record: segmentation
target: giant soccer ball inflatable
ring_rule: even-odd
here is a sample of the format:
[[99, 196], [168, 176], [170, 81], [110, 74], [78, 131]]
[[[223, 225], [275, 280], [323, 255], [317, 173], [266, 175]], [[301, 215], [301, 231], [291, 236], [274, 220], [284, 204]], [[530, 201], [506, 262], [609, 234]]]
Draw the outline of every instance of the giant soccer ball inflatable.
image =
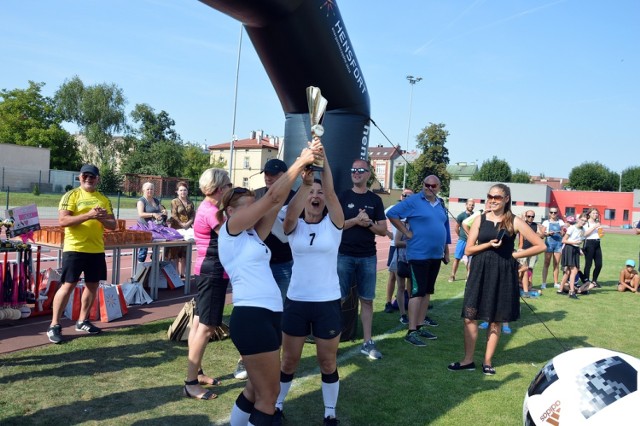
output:
[[544, 366], [531, 383], [525, 396], [523, 407], [523, 422], [525, 426], [602, 425], [639, 425], [640, 420], [637, 416], [640, 403], [640, 394], [638, 390], [638, 382], [640, 367], [640, 360], [627, 354], [600, 348], [581, 348], [568, 351], [555, 357]]

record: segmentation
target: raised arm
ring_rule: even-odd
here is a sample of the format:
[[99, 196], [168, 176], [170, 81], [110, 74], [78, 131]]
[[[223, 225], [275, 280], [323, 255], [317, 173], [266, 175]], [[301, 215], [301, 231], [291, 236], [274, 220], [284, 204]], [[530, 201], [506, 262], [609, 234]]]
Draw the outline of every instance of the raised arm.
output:
[[298, 219], [302, 213], [313, 184], [314, 172], [309, 169], [305, 169], [302, 173], [301, 177], [302, 179], [302, 183], [295, 195], [288, 204], [284, 221], [283, 226], [284, 233], [287, 235], [294, 231], [298, 223]]
[[318, 148], [312, 144], [311, 148], [306, 148], [302, 150], [301, 154], [290, 168], [272, 185], [264, 196], [247, 207], [239, 210], [228, 219], [227, 226], [229, 233], [233, 234], [237, 234], [247, 229], [254, 227], [260, 238], [264, 240], [268, 235], [272, 227], [279, 210], [284, 204], [295, 180], [305, 167], [313, 162], [318, 150]]
[[345, 225], [344, 212], [337, 196], [335, 190], [331, 168], [329, 164], [328, 159], [325, 152], [324, 161], [324, 166], [322, 174], [322, 185], [324, 193], [326, 206], [328, 210], [329, 217], [335, 226], [340, 229], [344, 228]]

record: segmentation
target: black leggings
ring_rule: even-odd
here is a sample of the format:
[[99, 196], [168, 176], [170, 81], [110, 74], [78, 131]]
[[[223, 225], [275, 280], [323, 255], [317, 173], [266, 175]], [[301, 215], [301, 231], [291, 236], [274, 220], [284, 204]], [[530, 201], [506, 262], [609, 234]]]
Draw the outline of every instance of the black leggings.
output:
[[602, 268], [602, 254], [601, 247], [599, 239], [587, 239], [584, 246], [583, 250], [585, 257], [585, 261], [584, 274], [588, 279], [590, 276], [590, 271], [592, 263], [593, 262], [595, 266], [591, 280], [597, 282], [598, 280], [599, 274]]

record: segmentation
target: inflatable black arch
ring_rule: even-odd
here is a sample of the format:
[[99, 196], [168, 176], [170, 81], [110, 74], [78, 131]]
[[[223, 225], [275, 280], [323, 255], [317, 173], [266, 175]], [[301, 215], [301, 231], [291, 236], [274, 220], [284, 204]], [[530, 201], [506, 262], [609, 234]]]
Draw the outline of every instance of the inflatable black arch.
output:
[[238, 20], [242, 23], [258, 54], [276, 91], [285, 114], [285, 133], [284, 162], [291, 164], [311, 137], [305, 87], [318, 86], [329, 103], [322, 123], [326, 131], [322, 137], [333, 172], [336, 191], [340, 192], [352, 186], [349, 171], [353, 160], [357, 158], [367, 159], [370, 127], [370, 103], [366, 84], [335, 0], [199, 0], [205, 4]]

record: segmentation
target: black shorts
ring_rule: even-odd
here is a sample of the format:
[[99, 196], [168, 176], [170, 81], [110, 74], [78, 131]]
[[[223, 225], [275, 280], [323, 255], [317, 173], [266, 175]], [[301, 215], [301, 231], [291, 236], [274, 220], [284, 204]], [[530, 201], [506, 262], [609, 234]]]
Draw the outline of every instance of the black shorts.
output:
[[282, 326], [282, 331], [291, 336], [295, 336], [299, 337], [308, 335], [312, 332], [314, 337], [322, 339], [332, 339], [340, 335], [342, 327], [341, 302], [339, 299], [333, 301], [317, 302], [295, 301], [288, 299], [285, 300]]
[[62, 269], [60, 282], [65, 283], [77, 283], [84, 271], [84, 281], [90, 283], [96, 283], [107, 278], [107, 270], [105, 257], [105, 253], [91, 253], [71, 252], [63, 252], [62, 263]]
[[218, 278], [208, 275], [200, 275], [197, 279], [197, 287], [198, 293], [196, 305], [196, 313], [199, 317], [200, 323], [213, 327], [219, 326], [222, 322], [223, 313], [225, 304], [228, 282], [230, 281], [226, 278]]
[[233, 309], [230, 320], [230, 332], [232, 341], [241, 355], [251, 355], [279, 350], [282, 339], [282, 330], [281, 326], [282, 318], [282, 312], [274, 312], [265, 308], [239, 306]]
[[427, 294], [434, 294], [435, 284], [439, 271], [441, 263], [441, 259], [429, 259], [425, 260], [413, 260], [409, 261], [412, 275], [411, 280], [411, 284], [410, 297], [423, 297]]
[[388, 267], [390, 266], [393, 259], [394, 254], [396, 250], [396, 247], [394, 246], [390, 246], [388, 255], [387, 266]]

